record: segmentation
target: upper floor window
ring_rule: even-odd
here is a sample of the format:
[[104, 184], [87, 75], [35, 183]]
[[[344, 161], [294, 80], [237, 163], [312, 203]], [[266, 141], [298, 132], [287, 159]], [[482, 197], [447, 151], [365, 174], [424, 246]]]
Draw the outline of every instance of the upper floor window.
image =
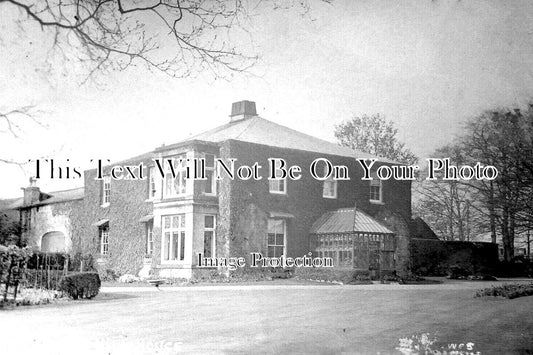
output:
[[216, 190], [215, 167], [215, 156], [212, 154], [204, 154], [206, 180], [202, 180], [202, 192], [207, 195], [216, 195]]
[[215, 257], [215, 250], [216, 246], [215, 235], [216, 223], [214, 215], [204, 215], [204, 240], [203, 257]]
[[268, 219], [268, 229], [267, 252], [267, 257], [279, 257], [285, 254], [286, 228], [286, 221], [282, 219]]
[[376, 173], [372, 173], [372, 180], [370, 180], [370, 202], [382, 203], [382, 183], [381, 179], [378, 178]]
[[286, 178], [281, 179], [282, 174], [282, 170], [276, 169], [276, 179], [269, 180], [269, 191], [270, 193], [281, 194], [286, 194]]
[[156, 174], [155, 167], [150, 167], [149, 170], [149, 187], [148, 185], [149, 193], [149, 199], [152, 199], [156, 197], [157, 189]]
[[[323, 187], [323, 197], [326, 198], [330, 198], [334, 199], [337, 198], [337, 180], [333, 180], [333, 176], [323, 181], [324, 182]], [[326, 174], [327, 167], [325, 165], [324, 170], [324, 174]]]
[[183, 261], [185, 258], [185, 214], [181, 214], [177, 215], [163, 216], [162, 233], [162, 243], [163, 241], [162, 250], [162, 259], [169, 261]]
[[109, 253], [109, 224], [105, 224], [99, 227], [100, 251], [101, 255], [108, 255]]
[[108, 175], [104, 176], [103, 175], [102, 186], [102, 191], [101, 193], [102, 199], [101, 203], [103, 207], [109, 205], [110, 201], [110, 195], [111, 177]]
[[165, 175], [165, 190], [164, 188], [165, 197], [171, 197], [186, 194], [186, 185], [187, 181], [186, 176], [186, 156], [187, 155], [183, 154], [176, 157], [173, 161], [173, 165], [171, 168], [170, 164], [166, 164]]

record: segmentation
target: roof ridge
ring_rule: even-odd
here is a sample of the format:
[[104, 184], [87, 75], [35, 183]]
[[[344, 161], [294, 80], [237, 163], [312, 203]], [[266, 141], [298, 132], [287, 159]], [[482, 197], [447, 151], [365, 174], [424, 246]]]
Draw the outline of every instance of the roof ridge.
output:
[[233, 140], [246, 142], [254, 144], [265, 145], [278, 148], [294, 149], [346, 157], [354, 159], [360, 158], [367, 159], [375, 159], [381, 162], [388, 163], [399, 164], [387, 158], [378, 156], [337, 144], [337, 143], [308, 134], [256, 115], [256, 116], [226, 123], [167, 146], [155, 150], [170, 149], [189, 142], [200, 141], [219, 143], [228, 140]]
[[235, 138], [235, 140], [238, 140], [247, 130], [251, 128], [252, 125], [256, 122], [257, 122], [257, 119], [263, 119], [259, 116], [255, 116], [247, 120], [250, 122], [246, 126]]
[[126, 162], [132, 161], [141, 160], [150, 156], [154, 153], [154, 150], [153, 150], [128, 158], [122, 159], [118, 161], [114, 161], [104, 166], [108, 166], [112, 164], [117, 165], [122, 164]]
[[235, 126], [239, 124], [245, 120], [237, 120], [239, 121], [228, 122], [224, 124], [215, 127], [199, 133], [185, 139], [172, 144], [170, 146], [184, 142], [185, 142], [197, 139], [195, 138], [197, 137], [218, 132], [231, 126]]
[[[70, 191], [80, 189], [84, 189], [85, 187], [83, 186], [79, 186], [81, 187], [72, 188], [61, 190], [54, 191], [48, 192], [45, 193], [51, 194], [54, 193]], [[40, 191], [43, 192], [45, 191]]]
[[349, 147], [340, 145], [325, 139], [320, 138], [297, 130], [280, 124], [270, 120], [257, 116], [257, 117], [270, 123], [289, 130], [293, 133], [303, 137], [315, 139], [323, 142], [329, 144], [341, 147], [348, 149], [352, 151], [358, 155], [366, 155], [371, 156], [374, 158], [383, 159], [387, 159], [387, 158], [376, 156], [376, 155], [353, 149]]

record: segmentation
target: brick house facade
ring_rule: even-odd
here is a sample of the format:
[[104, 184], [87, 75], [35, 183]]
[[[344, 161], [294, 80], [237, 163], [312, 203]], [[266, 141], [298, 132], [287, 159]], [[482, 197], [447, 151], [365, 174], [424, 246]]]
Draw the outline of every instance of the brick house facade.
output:
[[[214, 269], [198, 268], [198, 253], [213, 257], [249, 257], [251, 251], [277, 257], [281, 254], [294, 257], [317, 253], [317, 237], [310, 234], [312, 225], [326, 213], [343, 208], [358, 208], [374, 223], [383, 225], [394, 233], [396, 268], [401, 271], [407, 259], [403, 245], [408, 241], [411, 218], [411, 181], [362, 181], [363, 169], [354, 158], [376, 158], [304, 134], [261, 118], [255, 113], [255, 102], [244, 101], [233, 104], [230, 122], [184, 141], [168, 146], [162, 146], [149, 153], [105, 167], [102, 179], [96, 179], [97, 169], [84, 172], [84, 188], [70, 194], [63, 192], [43, 194], [34, 186], [25, 189], [25, 197], [11, 206], [21, 211], [23, 226], [23, 239], [36, 248], [40, 248], [47, 233], [58, 232], [65, 236], [65, 244], [60, 248], [72, 252], [93, 253], [100, 269], [112, 269], [119, 273], [151, 274], [163, 277], [190, 278]], [[262, 180], [230, 179], [224, 171], [220, 180], [215, 179], [215, 162], [217, 158], [225, 162], [235, 158], [235, 168], [256, 163], [262, 166]], [[325, 158], [333, 164], [347, 166], [351, 180], [321, 181], [310, 176], [308, 168], [316, 158]], [[269, 158], [282, 158], [290, 166], [297, 165], [302, 168], [301, 180], [267, 180]], [[177, 178], [173, 179], [166, 159], [205, 159], [207, 180], [185, 179], [187, 164], [174, 163]], [[145, 179], [117, 180], [109, 177], [111, 166], [138, 166], [142, 163]], [[385, 159], [377, 158], [375, 166], [395, 164]], [[162, 175], [155, 161], [161, 162]]]

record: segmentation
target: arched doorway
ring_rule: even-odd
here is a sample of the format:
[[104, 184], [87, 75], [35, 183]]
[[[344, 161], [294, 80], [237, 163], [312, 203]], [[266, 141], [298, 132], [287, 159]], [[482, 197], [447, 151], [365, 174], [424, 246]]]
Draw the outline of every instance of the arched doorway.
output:
[[41, 252], [66, 252], [66, 243], [65, 236], [62, 232], [56, 231], [51, 231], [53, 232], [48, 232], [43, 235], [41, 242]]

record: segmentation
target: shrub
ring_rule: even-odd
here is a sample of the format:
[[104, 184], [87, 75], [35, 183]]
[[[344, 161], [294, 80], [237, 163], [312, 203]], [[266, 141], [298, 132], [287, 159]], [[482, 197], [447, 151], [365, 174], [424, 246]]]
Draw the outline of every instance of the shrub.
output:
[[459, 265], [451, 265], [447, 271], [447, 278], [452, 279], [464, 279], [472, 273], [467, 269]]
[[238, 268], [230, 272], [229, 277], [229, 282], [248, 282], [263, 281], [267, 281], [271, 280], [275, 278], [290, 278], [292, 275], [290, 269], [276, 268], [265, 268], [267, 267], [259, 268], [245, 267], [243, 268]]
[[466, 278], [469, 280], [478, 281], [497, 281], [497, 279], [493, 276], [488, 274], [484, 274], [480, 273], [480, 274], [470, 275]]
[[120, 276], [118, 279], [119, 282], [124, 283], [131, 283], [140, 281], [139, 277], [137, 277], [131, 274], [127, 274]]
[[32, 254], [32, 252], [28, 247], [20, 248], [14, 245], [6, 246], [0, 245], [0, 286], [4, 285], [2, 301], [7, 301], [10, 286], [14, 288], [13, 292], [15, 300], [19, 283], [25, 278], [27, 261]]
[[509, 299], [512, 299], [520, 297], [529, 296], [533, 295], [533, 283], [529, 284], [507, 284], [500, 286], [495, 286], [488, 288], [483, 289], [476, 291], [475, 297], [481, 297], [492, 296], [496, 297], [498, 296], [505, 297]]
[[351, 283], [362, 284], [371, 283], [369, 273], [368, 271], [355, 270], [351, 269], [323, 268], [296, 268], [295, 273], [300, 279], [315, 280], [330, 282], [340, 282], [344, 284]]
[[504, 261], [500, 262], [496, 271], [496, 276], [503, 277], [533, 277], [533, 263], [529, 261], [523, 261], [518, 258], [514, 258], [516, 259], [512, 262], [506, 262]]
[[370, 275], [363, 273], [356, 273], [352, 275], [352, 279], [347, 282], [347, 283], [352, 284], [372, 284], [372, 283]]
[[294, 271], [290, 269], [285, 269], [279, 268], [281, 269], [273, 270], [272, 271], [271, 279], [288, 279], [292, 277], [294, 273]]
[[403, 282], [402, 278], [398, 276], [393, 274], [394, 275], [384, 275], [381, 279], [381, 283], [387, 283], [394, 282], [403, 283]]
[[86, 298], [90, 299], [94, 297], [98, 294], [101, 284], [101, 282], [98, 273], [94, 272], [86, 272], [84, 273], [78, 273], [72, 274], [65, 276], [61, 282], [60, 286], [60, 290], [66, 292], [71, 298], [75, 299], [82, 298]]
[[83, 272], [92, 271], [96, 271], [94, 264], [94, 257], [90, 254], [83, 254], [78, 251], [75, 255], [70, 258], [69, 265], [69, 271], [75, 271]]
[[223, 273], [221, 273], [217, 270], [207, 270], [197, 269], [191, 282], [194, 283], [199, 282], [222, 283], [254, 282], [261, 281], [270, 281], [273, 279], [287, 279], [292, 277], [294, 273], [294, 269], [270, 268], [257, 268], [246, 267], [242, 268], [237, 268], [236, 270], [230, 271], [228, 277]]
[[119, 276], [113, 269], [106, 269], [104, 270], [100, 270], [99, 277], [100, 275], [101, 280], [106, 282], [115, 281], [119, 278], [120, 274]]

